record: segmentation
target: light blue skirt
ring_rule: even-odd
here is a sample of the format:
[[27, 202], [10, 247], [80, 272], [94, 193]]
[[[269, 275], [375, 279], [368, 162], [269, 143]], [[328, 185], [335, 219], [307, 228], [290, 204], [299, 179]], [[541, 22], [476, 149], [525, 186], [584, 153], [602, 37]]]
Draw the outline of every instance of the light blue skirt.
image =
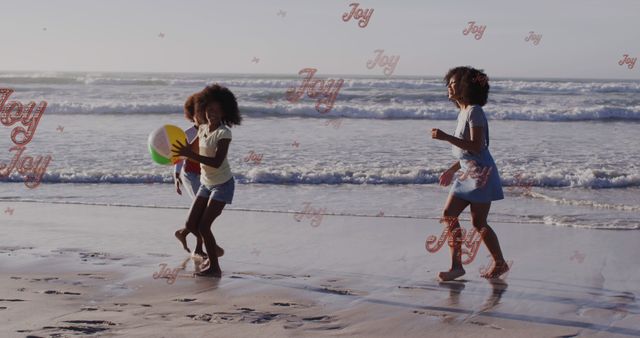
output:
[[489, 203], [496, 200], [500, 200], [504, 198], [501, 182], [497, 167], [487, 147], [486, 148], [478, 155], [465, 155], [459, 159], [461, 168], [451, 186], [450, 193], [459, 198], [474, 203]]

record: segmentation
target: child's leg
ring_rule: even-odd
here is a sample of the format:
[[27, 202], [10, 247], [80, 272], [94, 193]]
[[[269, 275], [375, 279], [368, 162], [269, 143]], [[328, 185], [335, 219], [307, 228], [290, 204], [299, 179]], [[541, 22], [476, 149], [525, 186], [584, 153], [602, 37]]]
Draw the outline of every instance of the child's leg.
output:
[[198, 226], [199, 222], [203, 215], [207, 207], [208, 199], [203, 197], [196, 197], [193, 202], [184, 228], [179, 230], [175, 232], [175, 235], [182, 244], [184, 249], [188, 252], [190, 252], [186, 241], [186, 237], [189, 232], [193, 233], [197, 238], [201, 237], [198, 231]]
[[[200, 175], [193, 173], [188, 173], [182, 170], [180, 174], [183, 184], [183, 190], [186, 191], [192, 200], [195, 200], [198, 190], [200, 186]], [[178, 230], [175, 234], [177, 238], [181, 241], [185, 250], [189, 251], [186, 240], [189, 231], [186, 226], [182, 229]], [[200, 236], [196, 236], [197, 244], [194, 253], [201, 256], [205, 256], [203, 249], [203, 242]], [[204, 209], [201, 211], [204, 212]]]
[[205, 212], [200, 221], [199, 226], [199, 230], [203, 238], [205, 247], [209, 257], [209, 267], [205, 270], [199, 273], [200, 276], [208, 276], [220, 278], [221, 276], [221, 271], [216, 252], [219, 248], [212, 233], [211, 228], [212, 224], [216, 218], [220, 215], [226, 204], [226, 203], [214, 200], [210, 200]]
[[443, 217], [447, 220], [445, 226], [449, 228], [451, 238], [450, 241], [451, 244], [450, 249], [452, 260], [451, 269], [448, 271], [443, 271], [438, 274], [438, 278], [443, 281], [448, 281], [460, 277], [466, 273], [461, 262], [461, 249], [462, 241], [460, 229], [460, 225], [457, 219], [463, 210], [469, 205], [468, 201], [458, 198], [451, 194], [448, 198], [443, 214]]
[[471, 208], [472, 225], [479, 231], [484, 230], [483, 241], [487, 247], [494, 261], [494, 267], [482, 276], [486, 278], [496, 278], [508, 271], [509, 267], [505, 261], [501, 250], [497, 236], [490, 226], [488, 225], [487, 220], [488, 214], [490, 209], [491, 203], [471, 203]]

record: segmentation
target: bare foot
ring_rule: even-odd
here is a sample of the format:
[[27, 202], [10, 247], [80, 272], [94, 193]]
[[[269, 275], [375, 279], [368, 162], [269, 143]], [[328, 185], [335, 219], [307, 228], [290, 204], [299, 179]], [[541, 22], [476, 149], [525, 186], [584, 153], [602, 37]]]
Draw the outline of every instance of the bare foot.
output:
[[195, 251], [192, 253], [192, 257], [195, 259], [201, 259], [199, 260], [207, 259], [208, 257], [206, 253], [202, 251]]
[[[207, 259], [208, 257], [208, 255], [203, 251], [196, 251], [192, 253], [193, 258], [200, 259]], [[223, 256], [225, 252], [224, 249], [218, 246], [216, 249], [216, 253], [217, 257], [219, 257]]]
[[504, 262], [498, 262], [494, 263], [492, 269], [485, 273], [481, 275], [483, 277], [488, 279], [497, 278], [509, 271], [509, 267], [507, 263], [503, 261]]
[[443, 272], [439, 272], [438, 275], [439, 280], [444, 281], [450, 281], [462, 276], [466, 273], [464, 269], [462, 268], [458, 268], [460, 269], [454, 269], [447, 271]]
[[196, 272], [195, 275], [203, 277], [210, 277], [217, 278], [221, 278], [221, 270], [215, 270], [210, 268], [208, 269], [200, 272]]
[[210, 263], [209, 259], [207, 259], [199, 265], [199, 269], [202, 271], [203, 270], [209, 269], [208, 268], [210, 264]]
[[188, 247], [186, 240], [187, 233], [184, 232], [184, 229], [180, 229], [175, 232], [175, 236], [181, 243], [183, 247], [186, 251], [190, 253], [191, 252], [189, 248]]

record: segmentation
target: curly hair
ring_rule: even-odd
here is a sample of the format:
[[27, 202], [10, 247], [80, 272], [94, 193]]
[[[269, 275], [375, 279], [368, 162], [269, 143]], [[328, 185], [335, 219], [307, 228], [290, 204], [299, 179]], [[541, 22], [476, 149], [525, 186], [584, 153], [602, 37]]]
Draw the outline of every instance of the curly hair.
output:
[[214, 84], [206, 87], [197, 95], [195, 99], [200, 111], [204, 112], [205, 109], [210, 103], [215, 102], [219, 103], [223, 113], [221, 120], [221, 122], [229, 127], [241, 124], [242, 118], [235, 95], [227, 88], [218, 84]]
[[191, 94], [193, 95], [189, 96], [185, 102], [184, 107], [184, 115], [187, 119], [191, 121], [195, 121], [194, 117], [195, 113], [195, 103], [196, 95], [198, 94]]
[[[460, 89], [460, 96], [459, 101], [467, 105], [478, 105], [483, 106], [487, 103], [490, 86], [488, 77], [482, 70], [479, 70], [469, 66], [463, 67], [462, 66], [450, 69], [447, 73], [444, 78], [445, 85], [448, 85], [451, 78], [455, 77], [457, 83]], [[456, 100], [452, 100], [457, 107], [459, 106]]]

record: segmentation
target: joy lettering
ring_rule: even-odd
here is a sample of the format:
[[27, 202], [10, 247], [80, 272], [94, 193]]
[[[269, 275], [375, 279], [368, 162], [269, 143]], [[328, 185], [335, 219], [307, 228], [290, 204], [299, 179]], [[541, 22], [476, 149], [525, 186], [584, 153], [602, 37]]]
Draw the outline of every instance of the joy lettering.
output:
[[486, 185], [489, 176], [493, 167], [489, 166], [483, 168], [477, 165], [476, 161], [470, 160], [472, 161], [468, 161], [468, 168], [465, 172], [458, 176], [458, 181], [464, 181], [469, 177], [476, 180], [476, 188], [480, 188]]
[[14, 169], [20, 174], [24, 176], [24, 184], [29, 188], [36, 188], [40, 183], [52, 158], [49, 154], [46, 157], [40, 156], [35, 159], [29, 156], [22, 156], [26, 147], [22, 146], [14, 146], [8, 150], [11, 151], [16, 151], [15, 157], [7, 164], [0, 164], [0, 178], [9, 176]]
[[530, 31], [529, 34], [530, 35], [523, 40], [526, 41], [532, 41], [534, 45], [538, 45], [542, 37], [542, 34], [535, 34], [535, 32], [534, 31]]
[[9, 152], [15, 151], [15, 156], [8, 164], [0, 164], [0, 178], [9, 177], [14, 169], [20, 174], [24, 176], [24, 184], [30, 188], [34, 188], [38, 186], [51, 160], [51, 155], [45, 157], [41, 156], [35, 158], [28, 156], [23, 156], [26, 146], [33, 138], [39, 122], [47, 106], [47, 101], [41, 101], [39, 105], [32, 101], [25, 105], [18, 101], [8, 101], [9, 97], [14, 91], [8, 88], [0, 88], [0, 122], [5, 126], [10, 127], [19, 122], [24, 126], [16, 126], [11, 133], [11, 140], [16, 145], [9, 149]]
[[309, 98], [315, 98], [321, 96], [317, 101], [316, 106], [316, 110], [322, 114], [327, 113], [332, 109], [336, 98], [344, 82], [344, 79], [334, 80], [333, 79], [327, 80], [312, 79], [318, 69], [310, 68], [304, 68], [297, 74], [305, 76], [299, 88], [293, 87], [288, 89], [286, 93], [286, 99], [292, 103], [298, 102], [306, 93]]
[[342, 21], [348, 22], [352, 17], [355, 21], [359, 19], [358, 27], [364, 28], [368, 25], [370, 18], [373, 13], [374, 9], [366, 9], [358, 8], [359, 3], [351, 3], [349, 6], [353, 7], [350, 12], [345, 12], [342, 17]]
[[[25, 106], [19, 101], [7, 101], [10, 96], [14, 91], [8, 88], [0, 88], [0, 121], [4, 126], [9, 127], [18, 122], [22, 123], [26, 128], [19, 126], [14, 128], [11, 134], [11, 139], [14, 144], [19, 145], [25, 145], [31, 141], [34, 135], [40, 119], [44, 113], [47, 106], [47, 101], [41, 101], [34, 113], [34, 108], [36, 108], [36, 103], [32, 101]], [[23, 137], [17, 138], [21, 135]]]
[[622, 65], [627, 64], [629, 69], [632, 69], [636, 63], [637, 57], [635, 58], [630, 58], [628, 54], [624, 54], [622, 59], [617, 63], [622, 66]]
[[311, 219], [311, 226], [315, 227], [319, 226], [326, 211], [326, 208], [319, 209], [321, 208], [316, 209], [312, 207], [310, 202], [304, 202], [303, 204], [305, 207], [302, 212], [298, 212], [294, 214], [293, 218], [298, 222], [302, 221], [302, 219], [307, 218]]
[[477, 40], [481, 39], [486, 28], [486, 24], [485, 26], [481, 26], [475, 25], [476, 21], [472, 21], [468, 22], [469, 25], [470, 26], [463, 30], [463, 35], [468, 35], [469, 33], [474, 34], [475, 39]]
[[179, 275], [178, 272], [184, 269], [178, 268], [173, 269], [167, 268], [167, 263], [164, 263], [160, 264], [160, 271], [154, 273], [153, 276], [154, 279], [163, 278], [167, 278], [167, 283], [169, 284], [173, 284], [178, 277], [182, 277], [193, 278], [193, 275]]
[[448, 226], [443, 231], [440, 238], [430, 234], [425, 243], [425, 247], [428, 252], [435, 253], [447, 242], [450, 247], [454, 247], [457, 243], [461, 245], [460, 255], [462, 256], [466, 255], [468, 257], [460, 262], [465, 265], [471, 263], [477, 254], [480, 244], [485, 232], [484, 228], [478, 231], [474, 228], [469, 232], [460, 227], [455, 228], [452, 226], [458, 219], [454, 217], [450, 217]]
[[263, 154], [258, 154], [253, 151], [253, 150], [249, 152], [249, 153], [244, 159], [245, 162], [252, 162], [255, 164], [260, 164], [263, 157]]
[[400, 56], [391, 56], [383, 55], [384, 50], [378, 49], [373, 52], [378, 54], [374, 59], [368, 61], [366, 65], [368, 69], [373, 69], [376, 65], [384, 69], [383, 73], [387, 76], [391, 76], [393, 73], [399, 60]]

